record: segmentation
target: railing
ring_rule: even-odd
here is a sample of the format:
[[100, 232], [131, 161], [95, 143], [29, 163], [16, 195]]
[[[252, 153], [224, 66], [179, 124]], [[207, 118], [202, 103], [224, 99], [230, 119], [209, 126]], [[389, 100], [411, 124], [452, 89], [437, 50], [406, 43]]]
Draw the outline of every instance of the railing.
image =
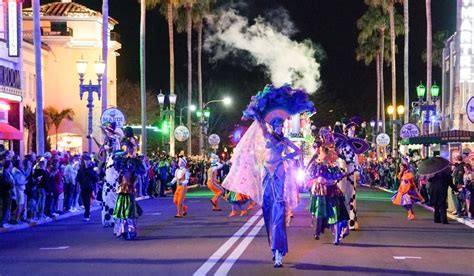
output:
[[[68, 28], [61, 30], [51, 29], [53, 28], [47, 27], [41, 27], [41, 33], [42, 37], [55, 36], [67, 36], [72, 37], [73, 35], [73, 29], [68, 27]], [[27, 30], [23, 31], [23, 38], [27, 40], [33, 40], [33, 30]]]

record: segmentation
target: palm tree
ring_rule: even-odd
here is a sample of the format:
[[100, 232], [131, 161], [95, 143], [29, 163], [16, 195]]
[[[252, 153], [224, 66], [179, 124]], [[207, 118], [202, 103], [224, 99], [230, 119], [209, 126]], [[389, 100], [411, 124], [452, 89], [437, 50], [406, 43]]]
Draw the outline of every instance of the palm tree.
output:
[[73, 121], [75, 113], [74, 112], [71, 108], [64, 109], [60, 111], [54, 107], [50, 106], [44, 110], [44, 113], [48, 118], [49, 123], [53, 125], [55, 127], [56, 147], [56, 151], [58, 148], [58, 130], [63, 120], [66, 119], [70, 121]]
[[[40, 19], [40, 0], [32, 0], [33, 19], [34, 29], [34, 48], [35, 62], [36, 84], [36, 110], [39, 111], [43, 110], [43, 94], [42, 77], [41, 42]], [[44, 154], [45, 139], [44, 141], [44, 131], [43, 127], [38, 127], [36, 130], [36, 148], [38, 156]], [[36, 126], [44, 126], [44, 121], [43, 112], [36, 112]]]
[[23, 123], [28, 132], [27, 137], [27, 151], [29, 154], [32, 150], [33, 134], [36, 130], [36, 116], [35, 112], [30, 106], [26, 105], [23, 109]]
[[109, 17], [109, 13], [108, 0], [102, 0], [102, 22], [103, 26], [102, 31], [102, 58], [106, 67], [102, 76], [102, 111], [107, 110], [108, 102], [108, 70], [108, 48], [109, 32], [108, 25]]
[[[426, 87], [427, 91], [430, 91], [432, 80], [432, 29], [431, 8], [431, 0], [426, 0], [426, 11], [427, 33], [427, 40], [426, 38], [427, 45], [426, 56], [427, 72]], [[427, 102], [430, 103], [431, 101], [431, 93], [427, 93]]]
[[[155, 8], [159, 4], [161, 4], [161, 12], [166, 15], [168, 25], [169, 45], [170, 77], [170, 95], [175, 95], [175, 87], [174, 64], [174, 34], [173, 23], [177, 7], [179, 6], [180, 0], [147, 0], [147, 8]], [[170, 155], [174, 156], [175, 152], [174, 148], [175, 146], [175, 141], [171, 132], [169, 141], [170, 143]], [[175, 124], [174, 108], [175, 107], [171, 106], [171, 111], [172, 113], [170, 123], [170, 129], [174, 132]]]
[[[392, 96], [392, 106], [396, 107], [396, 60], [395, 56], [396, 52], [395, 37], [396, 39], [395, 30], [395, 3], [402, 1], [403, 0], [365, 0], [366, 4], [370, 6], [376, 6], [381, 7], [388, 12], [389, 16], [390, 35], [391, 55], [391, 76], [392, 80], [391, 84]], [[397, 133], [396, 124], [392, 129], [392, 137], [394, 137], [392, 144], [393, 156], [397, 158], [397, 143], [396, 139], [397, 137]], [[393, 115], [393, 120], [396, 120], [397, 113], [395, 111]]]
[[[449, 37], [449, 32], [445, 30], [443, 31], [439, 31], [435, 33], [433, 37], [432, 50], [432, 64], [433, 66], [437, 66], [442, 69], [442, 52], [444, 47], [444, 43]], [[427, 49], [425, 49], [422, 54], [422, 60], [427, 63]]]
[[[360, 31], [358, 38], [359, 47], [356, 50], [356, 59], [365, 61], [366, 65], [368, 65], [375, 59], [377, 62], [377, 55], [380, 62], [377, 67], [377, 91], [380, 91], [377, 94], [378, 102], [377, 106], [382, 106], [377, 113], [377, 121], [381, 120], [383, 122], [382, 127], [382, 132], [385, 132], [385, 106], [383, 68], [385, 62], [390, 63], [390, 48], [387, 43], [390, 39], [389, 35], [385, 32], [386, 27], [389, 23], [389, 19], [386, 12], [382, 8], [374, 6], [370, 6], [364, 14], [357, 22], [357, 26]], [[402, 32], [402, 17], [399, 15], [395, 15], [395, 31], [398, 36]], [[381, 49], [385, 49], [382, 52]]]
[[[202, 69], [202, 48], [203, 40], [202, 42], [203, 24], [203, 19], [207, 17], [211, 14], [211, 5], [217, 1], [215, 0], [199, 0], [194, 8], [195, 14], [195, 24], [198, 36], [198, 71], [198, 99], [199, 109], [202, 110], [203, 108]], [[200, 123], [199, 140], [199, 154], [202, 155], [203, 153], [204, 141], [202, 125]]]
[[140, 3], [140, 65], [140, 88], [141, 110], [141, 148], [140, 150], [143, 155], [146, 155], [147, 151], [147, 132], [146, 128], [147, 124], [146, 103], [146, 77], [145, 56], [146, 40], [145, 42], [146, 28], [146, 10], [147, 4], [146, 0], [141, 0]]
[[409, 97], [410, 93], [409, 92], [409, 0], [404, 0], [403, 3], [404, 13], [403, 11], [404, 21], [404, 104], [406, 111], [404, 115], [404, 122], [405, 124], [409, 122], [409, 109], [410, 101]]

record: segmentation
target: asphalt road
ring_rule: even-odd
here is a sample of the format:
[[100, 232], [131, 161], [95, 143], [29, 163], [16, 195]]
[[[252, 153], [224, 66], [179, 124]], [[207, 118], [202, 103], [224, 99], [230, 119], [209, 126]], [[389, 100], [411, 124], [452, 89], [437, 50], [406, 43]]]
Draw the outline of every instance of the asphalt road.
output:
[[190, 206], [188, 217], [184, 219], [174, 219], [175, 209], [170, 198], [145, 200], [139, 203], [146, 213], [139, 219], [139, 240], [126, 241], [115, 238], [111, 228], [103, 228], [100, 223], [99, 212], [93, 212], [91, 222], [83, 222], [80, 215], [26, 229], [0, 234], [0, 275], [201, 275], [355, 275], [387, 275], [474, 275], [474, 230], [453, 220], [449, 225], [432, 224], [432, 214], [420, 207], [415, 207], [416, 221], [408, 221], [402, 208], [391, 205], [389, 193], [363, 188], [359, 194], [358, 211], [361, 228], [353, 232], [338, 246], [333, 245], [330, 233], [326, 232], [319, 241], [314, 240], [310, 217], [306, 209], [308, 201], [304, 196], [288, 231], [289, 239], [289, 253], [284, 259], [284, 267], [279, 269], [273, 268], [262, 220], [258, 207], [246, 217], [227, 218], [230, 207], [222, 201], [223, 212], [212, 212], [208, 193], [198, 191], [190, 192], [187, 201]]

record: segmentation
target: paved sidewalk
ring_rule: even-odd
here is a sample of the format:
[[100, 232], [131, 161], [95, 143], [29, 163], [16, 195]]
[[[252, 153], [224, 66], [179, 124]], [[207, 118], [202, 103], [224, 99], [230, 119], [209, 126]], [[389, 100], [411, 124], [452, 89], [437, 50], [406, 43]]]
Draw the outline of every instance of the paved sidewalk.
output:
[[[447, 217], [458, 222], [468, 226], [472, 228], [474, 228], [474, 221], [471, 220], [467, 218], [460, 218], [454, 215], [449, 212], [447, 212]], [[372, 186], [365, 184], [361, 184], [361, 186], [372, 188], [376, 188], [383, 191], [390, 193], [395, 193], [395, 191], [385, 188], [376, 186]], [[416, 204], [432, 212], [434, 212], [434, 208], [425, 204], [419, 203], [421, 202], [417, 202]]]
[[[17, 224], [12, 225], [8, 227], [2, 228], [0, 228], [0, 234], [2, 233], [14, 231], [48, 223], [60, 220], [74, 216], [83, 215], [84, 213], [84, 208], [83, 210], [82, 208], [75, 212], [66, 212], [62, 214], [55, 217], [48, 217], [45, 219], [36, 220], [32, 220], [28, 222]], [[93, 205], [90, 210], [91, 212], [101, 210], [102, 206], [100, 201], [95, 201]], [[151, 198], [148, 196], [143, 196], [145, 197], [141, 197], [137, 198], [137, 201], [145, 200]], [[98, 203], [100, 205], [95, 205]]]

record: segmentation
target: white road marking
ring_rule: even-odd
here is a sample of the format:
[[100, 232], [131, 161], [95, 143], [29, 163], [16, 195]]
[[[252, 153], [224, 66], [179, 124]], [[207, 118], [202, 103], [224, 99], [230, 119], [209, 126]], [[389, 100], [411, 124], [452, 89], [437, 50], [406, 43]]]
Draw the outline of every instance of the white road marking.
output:
[[162, 213], [158, 212], [154, 213], [151, 213], [151, 215], [155, 216], [162, 215]]
[[240, 238], [254, 223], [262, 214], [261, 209], [256, 214], [249, 219], [234, 235], [230, 238], [210, 257], [192, 276], [197, 276], [206, 275], [214, 266]]
[[217, 271], [216, 271], [215, 275], [219, 276], [222, 275], [227, 275], [234, 264], [239, 258], [250, 244], [252, 241], [260, 231], [264, 225], [264, 219], [262, 218], [256, 225], [252, 230], [243, 240], [238, 246], [227, 258], [221, 265]]
[[41, 250], [64, 250], [70, 248], [70, 246], [60, 246], [58, 247], [43, 247], [39, 249]]
[[422, 257], [414, 256], [393, 256], [394, 259], [398, 260], [413, 259], [422, 259]]

